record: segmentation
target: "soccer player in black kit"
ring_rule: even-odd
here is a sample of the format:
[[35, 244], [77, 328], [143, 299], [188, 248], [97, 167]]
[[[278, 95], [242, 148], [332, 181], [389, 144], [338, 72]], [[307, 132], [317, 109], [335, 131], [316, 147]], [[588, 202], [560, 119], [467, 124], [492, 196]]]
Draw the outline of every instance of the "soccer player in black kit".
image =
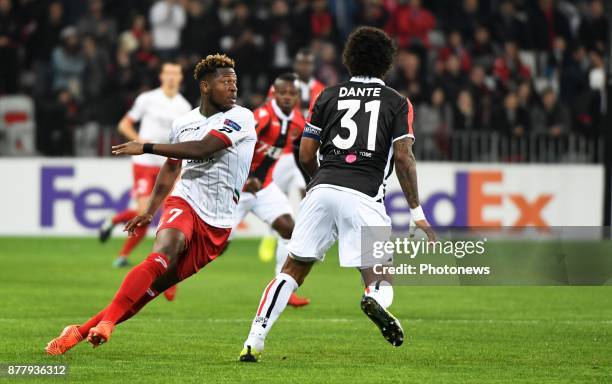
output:
[[[240, 361], [257, 361], [261, 357], [267, 333], [284, 309], [291, 294], [302, 283], [316, 261], [322, 261], [327, 250], [338, 240], [340, 265], [344, 267], [355, 267], [360, 271], [366, 288], [361, 303], [362, 310], [378, 327], [386, 340], [396, 347], [402, 344], [404, 335], [400, 323], [386, 308], [393, 302], [393, 292], [390, 276], [376, 274], [372, 264], [364, 265], [361, 249], [361, 230], [364, 225], [390, 228], [391, 222], [383, 204], [385, 180], [391, 173], [395, 164], [396, 173], [411, 210], [411, 214], [416, 226], [424, 231], [430, 241], [435, 241], [435, 235], [427, 221], [420, 206], [418, 194], [416, 164], [412, 149], [414, 138], [412, 127], [413, 109], [409, 100], [384, 84], [382, 79], [392, 65], [395, 49], [391, 39], [381, 30], [369, 27], [360, 27], [350, 35], [343, 52], [343, 61], [352, 77], [349, 81], [327, 88], [321, 93], [313, 106], [300, 143], [299, 156], [301, 165], [312, 178], [307, 188], [308, 192], [300, 207], [293, 234], [288, 247], [289, 255], [280, 273], [265, 288], [249, 333], [240, 356]], [[321, 157], [320, 165], [317, 159], [317, 149]]]

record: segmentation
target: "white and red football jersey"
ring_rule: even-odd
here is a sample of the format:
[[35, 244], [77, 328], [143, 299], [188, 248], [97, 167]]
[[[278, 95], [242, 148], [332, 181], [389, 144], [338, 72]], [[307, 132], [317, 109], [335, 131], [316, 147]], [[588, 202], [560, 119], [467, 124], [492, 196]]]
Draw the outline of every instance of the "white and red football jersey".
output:
[[225, 112], [220, 112], [207, 118], [203, 116], [197, 108], [173, 122], [170, 138], [170, 143], [200, 140], [210, 133], [225, 141], [228, 147], [213, 154], [208, 159], [200, 160], [182, 160], [182, 166], [181, 177], [171, 194], [182, 198], [187, 201], [190, 205], [207, 224], [220, 228], [231, 228], [234, 224], [234, 213], [238, 203], [242, 189], [248, 176], [255, 145], [257, 141], [254, 116], [251, 111], [240, 106], [236, 106]]
[[[127, 114], [128, 118], [135, 122], [140, 122], [139, 136], [139, 140], [143, 142], [168, 143], [168, 139], [172, 126], [172, 122], [190, 111], [192, 107], [189, 103], [182, 95], [178, 94], [171, 98], [165, 95], [161, 87], [153, 90], [142, 93], [136, 99], [132, 107]], [[131, 157], [134, 163], [147, 166], [155, 166], [160, 167], [164, 161], [163, 157], [150, 154], [143, 154], [145, 155]]]

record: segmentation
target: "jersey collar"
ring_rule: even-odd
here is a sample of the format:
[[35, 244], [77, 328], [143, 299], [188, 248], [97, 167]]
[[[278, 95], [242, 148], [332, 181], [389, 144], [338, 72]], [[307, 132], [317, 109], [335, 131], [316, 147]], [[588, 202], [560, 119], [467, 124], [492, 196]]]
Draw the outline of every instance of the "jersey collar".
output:
[[271, 104], [274, 111], [277, 116], [282, 120], [292, 120], [294, 113], [292, 109], [292, 112], [288, 115], [290, 116], [285, 115], [281, 109], [278, 105], [275, 99], [272, 99]]
[[385, 85], [384, 81], [381, 79], [374, 77], [357, 76], [353, 76], [350, 80], [352, 82], [371, 83], [376, 83], [381, 85]]

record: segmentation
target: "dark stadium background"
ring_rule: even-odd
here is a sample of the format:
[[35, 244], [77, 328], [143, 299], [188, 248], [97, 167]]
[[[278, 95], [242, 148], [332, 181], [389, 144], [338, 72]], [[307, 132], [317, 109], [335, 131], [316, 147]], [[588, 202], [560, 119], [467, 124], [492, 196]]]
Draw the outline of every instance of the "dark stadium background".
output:
[[[415, 106], [416, 128], [420, 144], [415, 147], [419, 159], [460, 161], [610, 163], [609, 104], [610, 3], [599, 0], [429, 0], [294, 1], [170, 0], [184, 17], [184, 24], [170, 18], [164, 27], [174, 29], [180, 38], [169, 42], [160, 41], [150, 14], [156, 1], [146, 0], [68, 0], [58, 1], [0, 0], [0, 96], [23, 94], [35, 111], [35, 144], [16, 143], [30, 150], [15, 150], [7, 139], [0, 147], [0, 154], [38, 154], [46, 156], [109, 156], [109, 145], [121, 141], [114, 126], [140, 92], [157, 86], [158, 65], [165, 59], [177, 59], [186, 70], [182, 92], [194, 105], [198, 96], [197, 86], [190, 79], [194, 64], [206, 54], [224, 51], [236, 59], [240, 80], [239, 103], [253, 109], [262, 103], [273, 76], [291, 69], [293, 55], [302, 47], [311, 47], [317, 56], [315, 76], [329, 86], [349, 77], [341, 62], [342, 45], [351, 30], [358, 25], [370, 25], [386, 29], [396, 40], [399, 50], [395, 67], [386, 79], [388, 84], [409, 97]], [[610, 225], [610, 187], [606, 182], [605, 224]]]

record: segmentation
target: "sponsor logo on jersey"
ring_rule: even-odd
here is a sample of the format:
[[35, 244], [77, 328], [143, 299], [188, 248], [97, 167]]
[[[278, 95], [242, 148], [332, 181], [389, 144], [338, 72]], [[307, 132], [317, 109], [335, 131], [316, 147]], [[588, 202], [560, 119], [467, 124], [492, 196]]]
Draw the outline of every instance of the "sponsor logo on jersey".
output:
[[234, 131], [239, 131], [241, 130], [241, 126], [235, 122], [229, 119], [226, 119], [223, 124], [224, 126], [224, 127], [232, 129]]
[[200, 129], [200, 127], [189, 127], [184, 129], [179, 132], [179, 135], [185, 132], [194, 131], [196, 131]]
[[187, 161], [186, 163], [189, 164], [205, 164], [213, 162], [214, 158], [212, 155], [211, 157], [210, 157], [206, 159], [192, 159]]

